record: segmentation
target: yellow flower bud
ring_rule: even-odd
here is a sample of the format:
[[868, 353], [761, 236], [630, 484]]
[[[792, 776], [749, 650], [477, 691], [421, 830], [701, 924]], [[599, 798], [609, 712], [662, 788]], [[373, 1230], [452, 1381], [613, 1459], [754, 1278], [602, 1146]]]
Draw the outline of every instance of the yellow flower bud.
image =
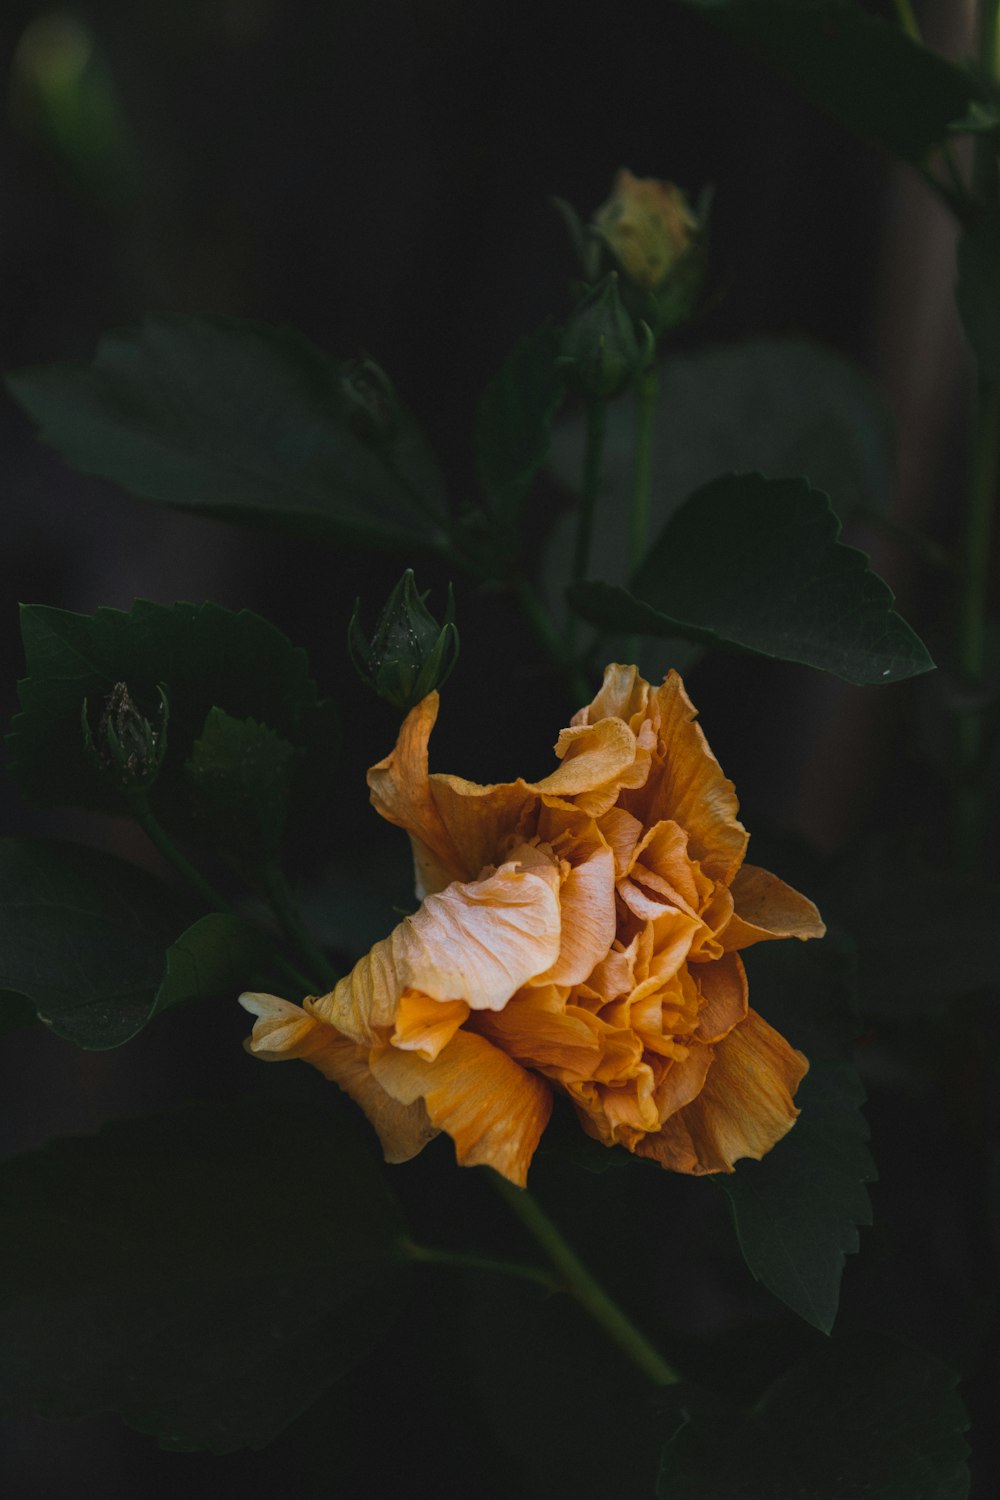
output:
[[691, 248], [699, 223], [680, 188], [674, 184], [654, 179], [640, 179], [624, 168], [617, 173], [611, 196], [595, 215], [594, 226], [626, 276], [638, 287], [651, 291], [661, 287], [673, 269]]

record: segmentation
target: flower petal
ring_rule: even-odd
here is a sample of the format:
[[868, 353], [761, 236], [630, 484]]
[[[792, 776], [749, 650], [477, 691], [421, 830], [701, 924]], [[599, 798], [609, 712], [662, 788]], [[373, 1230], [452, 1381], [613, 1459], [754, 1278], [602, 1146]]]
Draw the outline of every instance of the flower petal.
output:
[[799, 1112], [791, 1100], [808, 1067], [808, 1061], [751, 1009], [746, 1020], [718, 1044], [702, 1090], [692, 1102], [667, 1119], [658, 1133], [645, 1137], [635, 1148], [639, 1154], [653, 1158], [668, 1169], [695, 1175], [732, 1170], [734, 1162], [745, 1157], [761, 1158], [792, 1127]]
[[362, 1109], [379, 1136], [387, 1162], [396, 1163], [415, 1157], [436, 1133], [421, 1102], [403, 1103], [385, 1092], [370, 1070], [367, 1051], [297, 1006], [268, 994], [248, 993], [240, 996], [240, 1004], [258, 1018], [246, 1046], [254, 1055], [270, 1061], [298, 1058], [308, 1061], [328, 1079], [338, 1084]]
[[464, 1000], [438, 1001], [416, 990], [406, 989], [400, 998], [396, 1014], [395, 1026], [389, 1042], [400, 1050], [415, 1051], [426, 1060], [432, 1061], [448, 1043], [470, 1014], [470, 1008]]
[[418, 900], [429, 891], [439, 890], [452, 881], [478, 872], [467, 870], [442, 820], [430, 791], [428, 772], [428, 742], [438, 714], [439, 694], [432, 692], [413, 708], [403, 721], [396, 745], [389, 755], [369, 770], [367, 778], [373, 804], [382, 817], [407, 831], [411, 836]]
[[459, 1165], [489, 1165], [518, 1186], [525, 1186], [528, 1166], [551, 1112], [551, 1088], [537, 1075], [529, 1072], [481, 1036], [460, 1030], [434, 1061], [429, 1062], [416, 1055], [391, 1048], [375, 1049], [371, 1059], [372, 1071], [383, 1088], [403, 1105], [411, 1106], [421, 1099], [431, 1124], [452, 1137]]
[[444, 891], [427, 896], [420, 908], [373, 948], [331, 992], [310, 1004], [311, 1012], [363, 1045], [384, 1041], [384, 1029], [396, 1024], [398, 1005], [404, 990], [416, 990], [436, 1001], [465, 1001], [471, 1009], [500, 1009], [518, 989], [547, 970], [556, 959], [560, 947], [559, 872], [554, 864], [540, 864], [527, 871], [510, 862], [484, 880], [449, 885]]
[[721, 937], [725, 949], [742, 949], [760, 941], [776, 938], [795, 937], [801, 940], [824, 936], [826, 929], [815, 904], [765, 869], [744, 864], [733, 880], [731, 888], [736, 912]]
[[748, 985], [744, 966], [736, 953], [730, 953], [715, 961], [691, 966], [690, 972], [700, 992], [703, 1002], [698, 1018], [697, 1039], [707, 1043], [719, 1042], [747, 1017], [748, 1009]]

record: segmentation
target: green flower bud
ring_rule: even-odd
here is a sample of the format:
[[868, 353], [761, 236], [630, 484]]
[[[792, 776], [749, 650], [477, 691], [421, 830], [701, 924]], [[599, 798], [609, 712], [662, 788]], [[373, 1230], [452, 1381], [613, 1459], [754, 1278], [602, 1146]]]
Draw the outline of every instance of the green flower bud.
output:
[[408, 568], [393, 590], [381, 613], [369, 646], [359, 626], [360, 599], [356, 603], [349, 626], [348, 643], [351, 658], [360, 675], [378, 695], [405, 714], [431, 691], [442, 686], [453, 669], [458, 657], [459, 639], [454, 620], [454, 602], [450, 586], [444, 623], [439, 625], [425, 605], [426, 594], [418, 594], [413, 571]]
[[618, 395], [651, 360], [653, 344], [648, 328], [641, 324], [638, 337], [632, 318], [623, 305], [619, 293], [617, 272], [611, 272], [596, 286], [588, 291], [572, 312], [563, 333], [559, 365], [564, 366], [567, 382], [585, 397], [605, 399]]
[[339, 369], [339, 389], [343, 399], [346, 418], [353, 431], [367, 444], [377, 447], [391, 440], [397, 426], [399, 411], [395, 390], [387, 375], [377, 363], [366, 355], [343, 363]]
[[158, 686], [160, 702], [155, 725], [139, 711], [132, 699], [126, 683], [117, 683], [106, 700], [97, 729], [96, 742], [91, 732], [87, 699], [83, 701], [81, 723], [85, 748], [96, 765], [123, 789], [148, 789], [155, 782], [166, 753], [169, 706], [163, 686]]

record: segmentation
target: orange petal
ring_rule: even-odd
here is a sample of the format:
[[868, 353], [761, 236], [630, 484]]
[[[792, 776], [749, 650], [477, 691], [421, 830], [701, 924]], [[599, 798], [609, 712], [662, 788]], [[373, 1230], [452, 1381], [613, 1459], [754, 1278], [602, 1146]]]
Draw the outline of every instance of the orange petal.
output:
[[509, 783], [483, 785], [454, 776], [436, 773], [430, 777], [430, 790], [436, 809], [461, 862], [461, 879], [475, 879], [485, 865], [496, 864], [506, 857], [506, 849], [529, 819], [538, 802], [534, 789], [522, 779]]
[[405, 829], [411, 836], [416, 876], [418, 898], [453, 881], [479, 872], [466, 870], [442, 820], [430, 792], [428, 772], [428, 742], [438, 714], [439, 694], [432, 692], [413, 708], [403, 721], [395, 747], [388, 756], [370, 769], [367, 777], [373, 805], [386, 820]]
[[735, 914], [722, 935], [723, 946], [727, 949], [742, 949], [760, 941], [775, 938], [795, 937], [801, 940], [824, 936], [826, 928], [815, 905], [807, 898], [767, 871], [745, 863], [737, 873], [731, 885], [735, 906]]
[[390, 1039], [391, 1045], [404, 1050], [415, 1051], [428, 1061], [432, 1061], [448, 1043], [470, 1014], [470, 1008], [464, 1000], [438, 1001], [413, 989], [406, 989], [400, 998], [396, 1014], [395, 1026]]
[[331, 993], [309, 1004], [311, 1012], [362, 1044], [383, 1041], [385, 1029], [395, 1025], [399, 1000], [405, 989], [418, 990], [436, 1001], [464, 1000], [473, 1009], [500, 1009], [521, 986], [545, 972], [557, 958], [560, 943], [559, 872], [551, 863], [524, 870], [510, 862], [482, 881], [450, 884], [444, 891], [428, 896], [414, 915], [407, 918], [385, 939], [375, 945]]
[[644, 821], [648, 827], [665, 818], [677, 822], [688, 834], [688, 851], [710, 878], [729, 884], [742, 862], [749, 836], [738, 818], [738, 802], [733, 784], [724, 775], [695, 718], [696, 712], [677, 673], [672, 670], [654, 695], [659, 716], [658, 736], [663, 765], [650, 775]]
[[605, 668], [602, 686], [590, 705], [580, 709], [573, 717], [572, 725], [592, 724], [606, 717], [617, 717], [631, 724], [632, 718], [645, 716], [649, 699], [650, 685], [639, 674], [635, 666], [612, 663]]
[[791, 1100], [808, 1067], [808, 1061], [751, 1009], [746, 1020], [718, 1044], [702, 1090], [692, 1102], [668, 1118], [658, 1133], [646, 1137], [635, 1147], [639, 1154], [653, 1158], [668, 1169], [696, 1175], [733, 1170], [734, 1162], [745, 1157], [761, 1158], [792, 1127], [799, 1112]]
[[489, 1165], [518, 1186], [525, 1186], [529, 1163], [551, 1113], [551, 1090], [542, 1078], [529, 1072], [481, 1036], [460, 1030], [434, 1061], [428, 1062], [411, 1052], [400, 1052], [393, 1048], [376, 1049], [371, 1056], [372, 1071], [381, 1085], [404, 1106], [422, 1100], [431, 1124], [452, 1137], [459, 1165]]
[[436, 1133], [421, 1102], [402, 1103], [385, 1092], [370, 1070], [367, 1051], [290, 1002], [265, 994], [241, 994], [240, 1003], [257, 1018], [247, 1046], [253, 1054], [269, 1061], [300, 1058], [317, 1068], [323, 1076], [338, 1084], [363, 1110], [379, 1136], [387, 1162], [401, 1162], [413, 1158]]
[[691, 966], [689, 970], [700, 992], [703, 1003], [699, 1013], [696, 1036], [703, 1042], [712, 1043], [720, 1041], [746, 1018], [748, 1010], [748, 985], [744, 967], [737, 954], [731, 953], [713, 962]]

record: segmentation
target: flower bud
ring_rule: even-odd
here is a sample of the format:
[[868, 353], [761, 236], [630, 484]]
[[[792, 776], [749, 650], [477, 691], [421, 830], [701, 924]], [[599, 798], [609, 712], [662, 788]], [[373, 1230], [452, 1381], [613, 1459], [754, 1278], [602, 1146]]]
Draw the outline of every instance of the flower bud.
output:
[[378, 447], [389, 441], [395, 432], [398, 420], [398, 405], [394, 387], [383, 369], [367, 355], [344, 363], [339, 367], [339, 388], [344, 404], [346, 418], [353, 431], [367, 444]]
[[426, 594], [418, 594], [412, 569], [407, 569], [387, 600], [369, 646], [358, 624], [360, 599], [356, 603], [349, 627], [348, 644], [351, 658], [358, 672], [377, 694], [405, 714], [434, 689], [444, 685], [458, 658], [459, 641], [454, 619], [454, 602], [450, 586], [444, 623], [439, 625], [425, 605]]
[[624, 307], [619, 294], [617, 272], [611, 272], [596, 286], [590, 289], [574, 309], [564, 330], [558, 363], [564, 368], [567, 382], [581, 394], [590, 398], [606, 399], [619, 394], [648, 363], [652, 354], [652, 341], [648, 330], [643, 325], [642, 336], [638, 337], [631, 317]]
[[640, 179], [624, 168], [615, 177], [612, 194], [593, 217], [592, 232], [599, 238], [622, 275], [625, 303], [633, 314], [645, 317], [658, 337], [689, 318], [700, 289], [704, 266], [706, 203], [695, 213], [679, 186], [655, 179]]
[[87, 699], [83, 704], [81, 722], [85, 747], [94, 762], [123, 789], [148, 789], [155, 782], [166, 753], [169, 709], [164, 687], [158, 686], [160, 702], [156, 725], [140, 713], [131, 697], [127, 685], [122, 682], [116, 684], [106, 701], [97, 729], [96, 743], [91, 733]]

